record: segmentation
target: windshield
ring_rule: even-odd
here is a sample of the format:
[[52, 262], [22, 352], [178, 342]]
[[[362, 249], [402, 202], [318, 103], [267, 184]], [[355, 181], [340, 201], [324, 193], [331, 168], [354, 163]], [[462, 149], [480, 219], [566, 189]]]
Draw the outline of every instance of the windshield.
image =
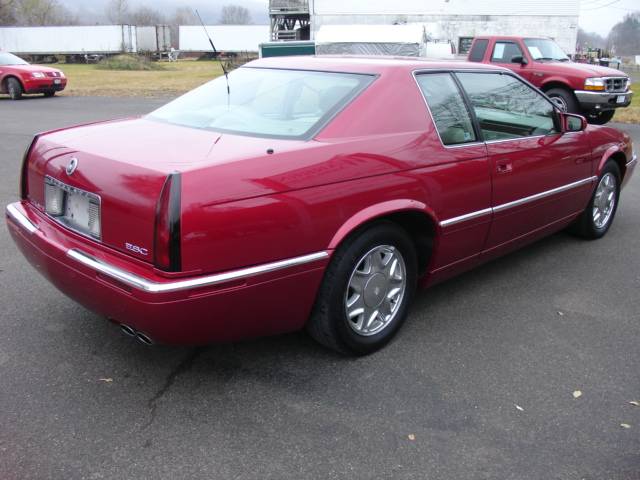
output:
[[28, 63], [16, 56], [10, 53], [4, 52], [0, 52], [0, 65], [6, 66], [11, 65], [28, 65]]
[[546, 60], [569, 61], [569, 59], [562, 49], [551, 39], [525, 39], [524, 42], [531, 56], [535, 60]]
[[285, 138], [303, 138], [322, 126], [349, 101], [365, 88], [375, 77], [368, 75], [243, 67], [229, 73], [229, 95], [224, 75], [180, 97], [150, 114], [148, 118], [190, 127], [255, 136]]

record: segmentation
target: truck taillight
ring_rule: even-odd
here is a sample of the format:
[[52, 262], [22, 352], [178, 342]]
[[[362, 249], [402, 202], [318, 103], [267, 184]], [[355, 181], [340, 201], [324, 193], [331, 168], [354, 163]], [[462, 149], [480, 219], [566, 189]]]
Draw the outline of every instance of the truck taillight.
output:
[[25, 201], [28, 197], [28, 166], [30, 155], [32, 151], [34, 146], [37, 142], [39, 135], [36, 135], [25, 152], [22, 163], [20, 179], [20, 198]]
[[162, 270], [172, 272], [180, 271], [181, 267], [181, 224], [180, 220], [181, 204], [181, 177], [179, 173], [174, 173], [168, 176], [162, 189], [160, 197], [157, 206], [154, 245], [154, 262], [156, 267]]

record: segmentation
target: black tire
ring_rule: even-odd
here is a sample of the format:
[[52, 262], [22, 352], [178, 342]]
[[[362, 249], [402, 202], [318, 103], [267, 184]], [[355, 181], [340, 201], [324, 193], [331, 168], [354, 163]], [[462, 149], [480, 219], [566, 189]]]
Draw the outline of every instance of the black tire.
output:
[[603, 125], [611, 121], [615, 114], [615, 110], [606, 110], [608, 111], [594, 112], [588, 113], [586, 116], [588, 123], [596, 125]]
[[[414, 243], [405, 231], [391, 222], [381, 221], [353, 234], [336, 250], [326, 272], [311, 316], [307, 324], [307, 330], [312, 337], [326, 347], [346, 354], [357, 355], [366, 355], [381, 348], [390, 341], [407, 317], [409, 307], [415, 291], [417, 276], [417, 258]], [[345, 304], [349, 290], [349, 282], [364, 256], [374, 248], [393, 247], [395, 254], [399, 254], [404, 263], [405, 289], [389, 322], [376, 333], [360, 334], [349, 323]], [[387, 290], [383, 290], [380, 298], [387, 298]], [[363, 291], [362, 298], [367, 298], [367, 294]]]
[[56, 92], [52, 90], [53, 91], [48, 91], [44, 92], [44, 97], [48, 97], [47, 98], [55, 96]]
[[[599, 239], [605, 235], [613, 222], [619, 202], [620, 188], [621, 180], [620, 169], [615, 161], [609, 160], [605, 166], [599, 178], [591, 198], [587, 207], [578, 218], [569, 228], [571, 232], [585, 239]], [[615, 185], [614, 196], [615, 202], [608, 218], [605, 224], [598, 226], [594, 217], [594, 205], [597, 200], [598, 192], [598, 188], [606, 175], [612, 175]]]
[[562, 88], [551, 88], [545, 92], [548, 97], [553, 100], [555, 104], [565, 111], [569, 113], [580, 114], [582, 113], [577, 100], [572, 92], [566, 89]]
[[12, 100], [18, 100], [22, 98], [23, 93], [23, 89], [21, 83], [15, 78], [11, 77], [6, 80], [6, 90], [8, 94]]

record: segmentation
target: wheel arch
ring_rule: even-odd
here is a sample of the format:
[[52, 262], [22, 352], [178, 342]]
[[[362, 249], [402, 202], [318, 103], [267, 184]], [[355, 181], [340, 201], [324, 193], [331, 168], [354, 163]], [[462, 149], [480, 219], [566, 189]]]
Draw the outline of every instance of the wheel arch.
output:
[[337, 249], [346, 239], [377, 221], [386, 220], [394, 223], [407, 232], [414, 243], [418, 260], [418, 271], [420, 275], [425, 272], [430, 261], [437, 233], [438, 222], [432, 209], [422, 202], [410, 199], [394, 200], [370, 206], [358, 212], [347, 220], [337, 231], [331, 240], [328, 249]]
[[10, 78], [14, 78], [15, 79], [19, 82], [21, 86], [23, 91], [25, 90], [25, 87], [23, 82], [21, 78], [18, 76], [14, 74], [10, 73], [0, 79], [0, 86], [3, 93], [7, 93], [8, 92], [7, 83]]
[[575, 98], [574, 90], [569, 84], [559, 79], [551, 79], [547, 80], [541, 85], [540, 89], [545, 93], [549, 90], [555, 88], [561, 88], [569, 91]]
[[615, 161], [619, 168], [621, 176], [621, 182], [624, 178], [626, 173], [626, 163], [627, 161], [625, 153], [617, 145], [609, 148], [605, 153], [601, 159], [598, 166], [596, 174], [599, 176], [604, 168], [604, 167], [609, 160]]

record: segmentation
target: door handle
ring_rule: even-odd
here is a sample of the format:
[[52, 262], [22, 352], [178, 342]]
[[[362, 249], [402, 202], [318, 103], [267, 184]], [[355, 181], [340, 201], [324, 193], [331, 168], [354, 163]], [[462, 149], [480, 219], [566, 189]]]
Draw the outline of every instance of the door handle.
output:
[[498, 174], [503, 174], [512, 172], [513, 167], [511, 163], [506, 163], [502, 164], [498, 164], [496, 169]]

